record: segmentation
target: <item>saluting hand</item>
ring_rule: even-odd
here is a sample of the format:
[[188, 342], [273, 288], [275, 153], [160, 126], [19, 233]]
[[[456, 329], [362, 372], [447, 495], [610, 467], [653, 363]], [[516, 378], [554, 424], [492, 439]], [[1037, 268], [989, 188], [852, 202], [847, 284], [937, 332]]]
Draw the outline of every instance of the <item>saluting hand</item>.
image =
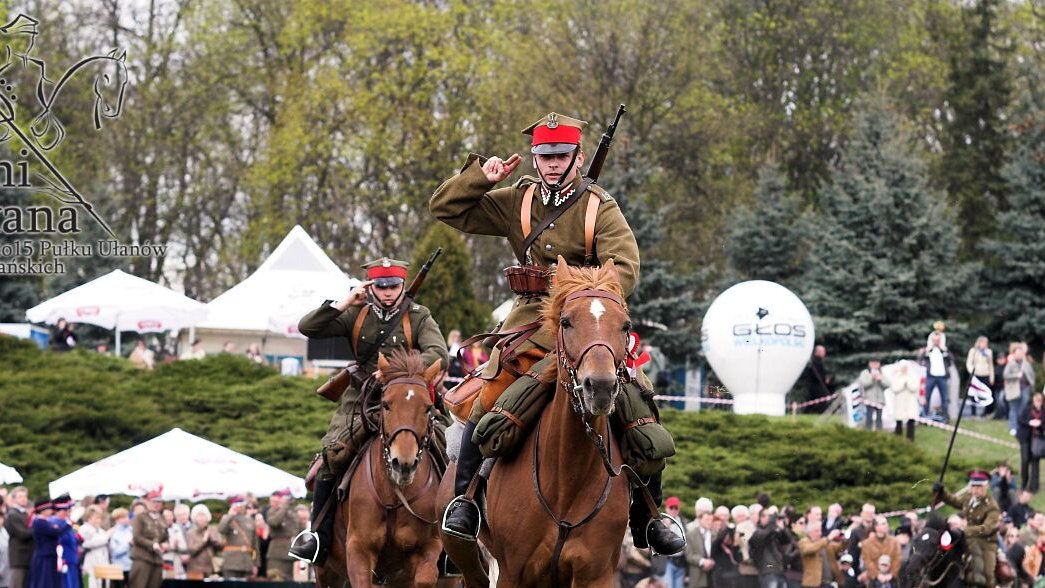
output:
[[363, 306], [366, 302], [368, 289], [375, 281], [369, 280], [360, 284], [351, 290], [348, 296], [335, 306], [340, 310], [344, 310], [351, 306]]
[[503, 160], [496, 156], [488, 159], [482, 167], [482, 170], [490, 182], [496, 183], [502, 181], [512, 173], [522, 160], [518, 154], [513, 154], [507, 160]]

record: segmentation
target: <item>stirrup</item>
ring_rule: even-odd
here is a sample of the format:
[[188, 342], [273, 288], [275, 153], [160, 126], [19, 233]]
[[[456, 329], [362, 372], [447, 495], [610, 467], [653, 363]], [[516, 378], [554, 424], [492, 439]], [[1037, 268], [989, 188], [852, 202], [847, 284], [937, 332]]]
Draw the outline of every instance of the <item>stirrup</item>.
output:
[[440, 579], [449, 578], [459, 578], [463, 577], [463, 573], [449, 557], [444, 549], [440, 554], [437, 562]]
[[460, 508], [461, 503], [467, 504], [474, 508], [478, 521], [477, 530], [482, 528], [482, 514], [478, 504], [475, 500], [464, 495], [460, 495], [451, 500], [444, 512], [441, 523], [440, 530], [448, 535], [472, 542], [477, 542], [477, 537], [451, 529], [447, 527], [447, 519], [450, 513], [457, 508]]
[[[321, 544], [318, 534], [315, 532], [305, 529], [293, 538], [287, 555], [296, 560], [314, 564], [320, 554]], [[298, 546], [298, 542], [306, 537], [311, 537], [315, 540], [316, 546], [315, 552], [310, 558], [301, 556], [294, 553], [294, 548]]]
[[683, 551], [688, 543], [686, 536], [685, 530], [679, 522], [665, 513], [660, 513], [656, 519], [651, 519], [647, 524], [645, 530], [646, 543], [650, 550], [652, 555], [661, 555], [654, 549], [649, 540], [650, 538], [650, 530], [653, 524], [659, 524], [659, 521], [666, 519], [681, 533], [674, 533], [681, 538], [683, 542]]

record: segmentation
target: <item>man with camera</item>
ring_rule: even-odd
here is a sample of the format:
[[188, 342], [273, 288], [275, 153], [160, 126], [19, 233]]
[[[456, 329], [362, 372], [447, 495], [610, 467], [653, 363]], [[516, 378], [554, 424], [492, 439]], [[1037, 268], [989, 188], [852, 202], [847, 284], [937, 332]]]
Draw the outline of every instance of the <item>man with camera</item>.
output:
[[784, 519], [778, 517], [776, 512], [771, 509], [765, 509], [760, 512], [758, 526], [750, 538], [749, 543], [752, 560], [757, 568], [759, 576], [759, 587], [764, 588], [787, 588], [787, 583], [783, 572], [784, 568], [783, 545], [790, 539], [785, 531]]
[[858, 379], [863, 395], [866, 412], [866, 429], [871, 430], [883, 428], [882, 419], [882, 414], [885, 402], [885, 390], [890, 387], [890, 382], [881, 369], [881, 361], [875, 358], [869, 360], [867, 369], [863, 370]]
[[[379, 352], [387, 355], [394, 349], [418, 349], [426, 366], [439, 360], [444, 367], [449, 364], [445, 340], [429, 309], [410, 300], [404, 301], [408, 263], [384, 257], [362, 265], [367, 272], [367, 281], [357, 286], [342, 301], [327, 300], [300, 320], [298, 327], [301, 334], [311, 338], [345, 337], [348, 341], [350, 358], [365, 377], [374, 374], [379, 382], [382, 376], [377, 368]], [[327, 432], [322, 441], [322, 462], [315, 478], [312, 511], [312, 519], [317, 528], [314, 532], [307, 529], [295, 538], [289, 552], [292, 557], [318, 565], [324, 563], [332, 536], [333, 516], [320, 517], [324, 504], [332, 496], [339, 475], [344, 473], [355, 455], [372, 433], [365, 427], [357, 407], [362, 391], [350, 384], [340, 397], [338, 409], [331, 419]]]

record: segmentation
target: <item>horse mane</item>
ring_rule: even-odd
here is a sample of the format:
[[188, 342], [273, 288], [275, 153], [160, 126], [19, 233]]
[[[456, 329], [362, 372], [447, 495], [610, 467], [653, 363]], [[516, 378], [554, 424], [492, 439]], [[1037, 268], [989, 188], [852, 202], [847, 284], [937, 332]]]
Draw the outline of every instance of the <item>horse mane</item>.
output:
[[560, 317], [566, 299], [570, 294], [583, 290], [600, 290], [612, 293], [620, 297], [623, 303], [624, 297], [622, 287], [615, 271], [610, 271], [603, 267], [570, 267], [564, 272], [561, 267], [557, 272], [549, 295], [544, 301], [541, 308], [543, 326], [550, 334], [558, 333]]
[[425, 367], [421, 352], [413, 349], [407, 350], [400, 348], [392, 350], [386, 358], [388, 365], [382, 374], [386, 382], [396, 378], [405, 377], [424, 377]]

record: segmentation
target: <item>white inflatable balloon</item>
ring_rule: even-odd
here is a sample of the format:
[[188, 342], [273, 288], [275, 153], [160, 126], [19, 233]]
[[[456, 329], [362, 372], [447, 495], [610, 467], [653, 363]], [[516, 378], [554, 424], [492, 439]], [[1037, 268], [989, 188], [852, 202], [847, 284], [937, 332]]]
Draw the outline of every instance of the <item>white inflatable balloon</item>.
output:
[[702, 348], [712, 369], [735, 399], [734, 411], [739, 414], [756, 414], [785, 415], [785, 396], [802, 373], [814, 347], [814, 329], [811, 316], [802, 301], [788, 289], [776, 283], [767, 281], [749, 281], [734, 285], [718, 296], [707, 311], [702, 324]]

